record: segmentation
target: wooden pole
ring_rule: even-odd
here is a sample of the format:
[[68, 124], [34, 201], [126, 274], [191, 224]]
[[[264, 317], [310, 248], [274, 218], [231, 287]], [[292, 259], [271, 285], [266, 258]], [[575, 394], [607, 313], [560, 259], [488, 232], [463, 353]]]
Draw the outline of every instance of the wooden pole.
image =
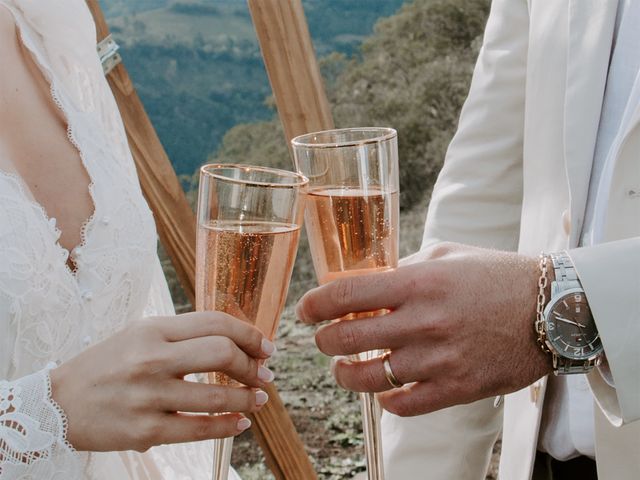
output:
[[[124, 65], [120, 63], [107, 76], [123, 120], [143, 192], [154, 214], [160, 239], [172, 261], [184, 290], [193, 304], [195, 297], [195, 217], [187, 201], [179, 181], [137, 94]], [[264, 452], [267, 463], [277, 479], [296, 480], [316, 479], [316, 475], [302, 443], [274, 385], [270, 385], [266, 390], [271, 399], [260, 412], [252, 416], [253, 431]], [[96, 22], [98, 42], [110, 33], [98, 0], [86, 0]]]
[[[283, 128], [287, 143], [295, 136], [306, 133], [334, 128], [334, 124], [302, 5], [301, 0], [248, 0], [249, 7]], [[305, 479], [314, 477], [304, 476], [297, 478]]]
[[296, 135], [335, 128], [309, 32], [301, 0], [248, 0], [249, 6], [280, 118], [283, 125], [287, 143]]

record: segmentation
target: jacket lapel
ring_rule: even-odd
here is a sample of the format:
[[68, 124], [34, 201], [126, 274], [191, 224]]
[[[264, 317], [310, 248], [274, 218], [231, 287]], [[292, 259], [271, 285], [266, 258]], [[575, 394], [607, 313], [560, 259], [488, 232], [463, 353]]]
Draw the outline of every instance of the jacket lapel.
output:
[[570, 189], [572, 226], [569, 243], [572, 248], [577, 245], [583, 222], [596, 139], [607, 76], [617, 9], [618, 0], [569, 0], [569, 20], [564, 128], [564, 150], [566, 171]]
[[[624, 146], [626, 140], [629, 135], [633, 134], [636, 129], [640, 126], [640, 101], [638, 101], [637, 105], [631, 116], [630, 121], [626, 124], [623, 135], [623, 139], [622, 143]], [[636, 79], [631, 95], [633, 99], [640, 100], [640, 77]], [[640, 76], [640, 72], [638, 75]]]

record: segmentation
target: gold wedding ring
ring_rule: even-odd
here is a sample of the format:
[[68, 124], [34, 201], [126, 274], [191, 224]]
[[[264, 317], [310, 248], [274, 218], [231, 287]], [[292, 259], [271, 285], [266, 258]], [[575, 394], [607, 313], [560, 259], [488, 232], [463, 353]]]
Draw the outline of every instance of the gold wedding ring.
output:
[[391, 368], [389, 358], [390, 360], [391, 351], [387, 351], [381, 356], [385, 376], [390, 385], [394, 388], [400, 388], [404, 386], [397, 378], [393, 372]]

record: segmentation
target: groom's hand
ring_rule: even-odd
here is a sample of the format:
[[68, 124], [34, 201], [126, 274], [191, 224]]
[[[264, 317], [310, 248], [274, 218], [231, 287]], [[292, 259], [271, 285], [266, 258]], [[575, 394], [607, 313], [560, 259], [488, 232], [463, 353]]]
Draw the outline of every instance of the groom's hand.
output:
[[[537, 259], [515, 254], [451, 244], [439, 244], [413, 257], [413, 263], [388, 272], [341, 279], [310, 291], [298, 302], [297, 315], [305, 323], [317, 323], [342, 317], [350, 313], [388, 309], [390, 313], [376, 317], [332, 322], [319, 328], [315, 337], [319, 349], [328, 355], [338, 356], [333, 365], [334, 377], [343, 388], [361, 392], [382, 392], [378, 398], [385, 409], [402, 416], [418, 415], [443, 408], [521, 389], [552, 370], [550, 360], [537, 344], [534, 326], [539, 272]], [[393, 373], [405, 387], [394, 389], [385, 376], [381, 358], [359, 363], [340, 357], [376, 349], [391, 349], [389, 363]]]

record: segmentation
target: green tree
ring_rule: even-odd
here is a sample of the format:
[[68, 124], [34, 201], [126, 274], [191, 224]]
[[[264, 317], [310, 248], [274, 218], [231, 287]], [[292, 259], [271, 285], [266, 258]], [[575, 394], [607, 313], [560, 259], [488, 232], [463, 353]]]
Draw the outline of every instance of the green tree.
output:
[[[328, 94], [337, 126], [393, 126], [399, 133], [401, 204], [404, 211], [423, 201], [430, 191], [442, 163], [447, 146], [455, 130], [460, 109], [467, 93], [475, 59], [489, 8], [490, 0], [416, 0], [407, 4], [396, 14], [378, 22], [374, 34], [362, 44], [360, 55], [350, 61], [342, 54], [331, 54], [321, 61]], [[275, 116], [271, 121], [238, 125], [227, 132], [213, 160], [223, 162], [234, 161], [287, 168], [292, 165], [279, 121]]]
[[399, 147], [402, 206], [407, 209], [422, 200], [426, 191], [430, 189], [441, 166], [447, 146], [456, 128], [459, 111], [466, 96], [479, 42], [489, 8], [489, 0], [418, 0], [406, 5], [398, 14], [378, 22], [373, 36], [362, 45], [362, 61], [354, 61], [337, 81], [334, 89], [330, 90], [334, 116], [338, 125], [379, 125], [392, 126], [399, 131]]

